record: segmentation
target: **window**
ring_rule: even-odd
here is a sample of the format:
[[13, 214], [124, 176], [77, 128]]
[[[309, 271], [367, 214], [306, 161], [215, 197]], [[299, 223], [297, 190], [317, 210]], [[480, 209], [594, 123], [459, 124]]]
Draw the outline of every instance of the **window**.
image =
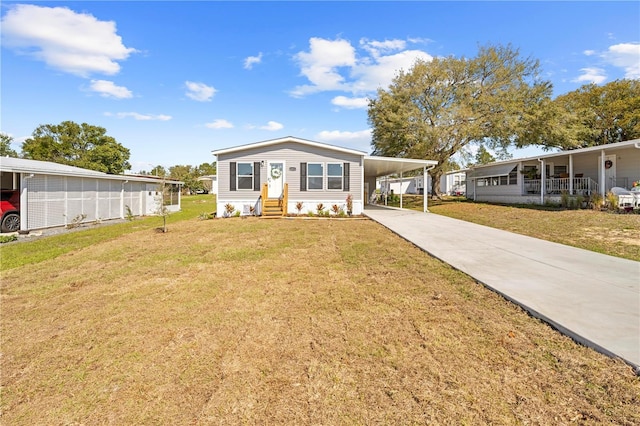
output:
[[237, 165], [237, 189], [242, 190], [253, 190], [253, 163], [242, 163], [238, 162]]
[[342, 163], [327, 163], [327, 189], [334, 190], [342, 190], [343, 178], [343, 167]]
[[307, 163], [307, 189], [312, 190], [323, 190], [324, 167], [323, 163]]
[[511, 170], [511, 171], [508, 176], [508, 184], [511, 185], [516, 185], [517, 183], [517, 166]]

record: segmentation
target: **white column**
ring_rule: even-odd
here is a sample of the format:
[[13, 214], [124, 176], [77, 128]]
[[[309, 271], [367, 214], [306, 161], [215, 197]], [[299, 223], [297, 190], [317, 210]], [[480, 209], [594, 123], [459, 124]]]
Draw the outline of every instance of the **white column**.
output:
[[573, 167], [573, 157], [571, 153], [569, 156], [569, 179], [570, 177], [569, 186], [569, 192], [572, 196], [574, 192], [573, 185], [574, 174]]
[[601, 150], [600, 160], [599, 173], [599, 178], [600, 192], [603, 198], [604, 198], [606, 193], [605, 182], [605, 151]]
[[403, 206], [403, 173], [401, 170], [400, 175], [400, 207], [402, 210]]
[[427, 168], [426, 165], [423, 169], [423, 210], [424, 212], [428, 212], [428, 178]]
[[546, 186], [546, 173], [545, 164], [544, 160], [539, 160], [541, 168], [541, 181], [540, 196], [541, 196], [540, 200], [540, 204], [544, 206], [544, 198]]

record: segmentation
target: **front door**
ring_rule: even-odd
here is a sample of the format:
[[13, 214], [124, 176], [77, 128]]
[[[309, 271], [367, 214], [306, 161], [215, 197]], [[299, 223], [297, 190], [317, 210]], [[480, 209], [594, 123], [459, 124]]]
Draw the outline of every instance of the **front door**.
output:
[[269, 161], [268, 164], [267, 174], [268, 188], [268, 198], [278, 198], [282, 195], [283, 191], [285, 178], [284, 175], [284, 169], [285, 163], [282, 161]]
[[617, 186], [616, 181], [616, 155], [606, 155], [604, 163], [605, 167], [604, 175], [605, 179], [605, 191], [609, 191], [613, 187]]

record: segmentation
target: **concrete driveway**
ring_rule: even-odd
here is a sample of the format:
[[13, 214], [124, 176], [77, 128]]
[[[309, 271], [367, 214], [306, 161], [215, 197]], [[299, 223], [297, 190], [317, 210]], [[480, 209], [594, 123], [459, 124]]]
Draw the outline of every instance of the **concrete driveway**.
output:
[[640, 374], [640, 262], [605, 255], [429, 213], [374, 206], [367, 206], [364, 214], [437, 258], [466, 273], [481, 283], [497, 292], [577, 341], [608, 355], [622, 358]]

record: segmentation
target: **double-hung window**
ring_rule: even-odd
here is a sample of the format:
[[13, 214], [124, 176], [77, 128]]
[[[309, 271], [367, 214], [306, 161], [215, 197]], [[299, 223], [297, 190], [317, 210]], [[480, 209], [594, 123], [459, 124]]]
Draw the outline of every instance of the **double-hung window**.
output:
[[237, 162], [237, 189], [242, 190], [254, 190], [254, 176], [253, 163], [247, 163]]
[[327, 163], [327, 189], [332, 190], [343, 190], [343, 163]]
[[323, 190], [324, 170], [324, 163], [307, 163], [307, 190]]

